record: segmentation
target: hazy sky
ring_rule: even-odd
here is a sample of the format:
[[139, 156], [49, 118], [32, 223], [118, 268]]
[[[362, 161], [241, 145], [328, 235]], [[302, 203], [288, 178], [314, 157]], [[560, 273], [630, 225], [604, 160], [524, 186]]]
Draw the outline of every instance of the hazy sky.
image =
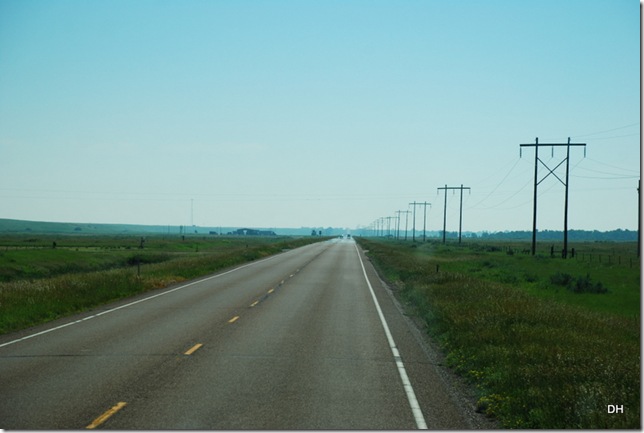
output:
[[[329, 226], [355, 228], [406, 209], [411, 201], [430, 201], [429, 230], [442, 229], [443, 197], [437, 187], [465, 185], [463, 230], [531, 230], [535, 149], [518, 150], [521, 143], [586, 142], [586, 158], [582, 148], [571, 148], [569, 227], [573, 229], [636, 229], [640, 150], [640, 3], [636, 0], [362, 0], [207, 0], [203, 1], [137, 0], [0, 0], [0, 218], [101, 223], [182, 224], [265, 227]], [[538, 229], [563, 229], [564, 186], [552, 175], [539, 185]], [[458, 230], [459, 194], [448, 193], [448, 230]], [[540, 157], [553, 169], [565, 156], [565, 148], [540, 148]], [[564, 180], [564, 163], [555, 172]], [[539, 179], [549, 172], [540, 164]]]

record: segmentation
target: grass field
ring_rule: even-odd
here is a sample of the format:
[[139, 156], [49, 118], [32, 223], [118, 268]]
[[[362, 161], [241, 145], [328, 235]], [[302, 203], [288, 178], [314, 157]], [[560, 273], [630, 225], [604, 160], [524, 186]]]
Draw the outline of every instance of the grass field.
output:
[[[473, 242], [461, 245], [436, 243], [418, 244], [412, 250], [416, 258], [435, 270], [437, 264], [440, 270], [465, 274], [486, 281], [503, 283], [539, 297], [588, 308], [596, 311], [611, 313], [628, 317], [640, 317], [640, 266], [634, 243], [590, 243], [576, 244], [576, 257], [562, 260], [557, 253], [551, 258], [549, 245], [544, 245], [539, 248], [539, 253], [534, 257], [524, 252], [530, 249], [530, 243]], [[576, 280], [580, 278], [595, 286], [599, 283], [607, 292], [599, 296], [591, 290], [576, 292], [561, 284], [557, 284], [557, 278], [567, 275]]]
[[282, 251], [325, 239], [324, 238], [254, 237], [181, 237], [147, 236], [141, 249], [141, 237], [105, 236], [30, 236], [17, 235], [0, 237], [0, 334], [31, 326], [88, 309], [118, 299], [211, 273], [227, 267], [262, 258]]
[[[634, 252], [633, 245], [611, 244], [577, 245], [577, 259], [551, 258], [547, 246], [539, 249], [547, 251], [535, 257], [521, 253], [530, 244], [475, 243], [467, 245], [400, 242], [358, 239], [383, 277], [391, 283], [404, 303], [427, 324], [428, 330], [445, 351], [448, 365], [473, 384], [478, 394], [478, 410], [496, 418], [504, 428], [640, 428], [640, 276], [639, 260], [632, 267], [627, 257]], [[593, 263], [581, 259], [581, 251], [604, 255], [602, 262], [595, 255]], [[608, 405], [623, 405], [624, 413], [608, 414]], [[615, 257], [622, 255], [621, 264], [618, 259], [607, 260], [609, 252]]]

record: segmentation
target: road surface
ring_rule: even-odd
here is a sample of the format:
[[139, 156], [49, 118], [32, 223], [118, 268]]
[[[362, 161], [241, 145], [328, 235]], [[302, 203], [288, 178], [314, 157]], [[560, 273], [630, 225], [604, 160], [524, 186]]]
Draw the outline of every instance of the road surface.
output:
[[481, 427], [470, 407], [449, 385], [433, 358], [379, 279], [368, 260], [353, 240], [337, 240], [306, 246], [210, 276], [108, 305], [93, 311], [33, 329], [0, 337], [0, 428], [9, 429], [359, 429], [474, 428]]

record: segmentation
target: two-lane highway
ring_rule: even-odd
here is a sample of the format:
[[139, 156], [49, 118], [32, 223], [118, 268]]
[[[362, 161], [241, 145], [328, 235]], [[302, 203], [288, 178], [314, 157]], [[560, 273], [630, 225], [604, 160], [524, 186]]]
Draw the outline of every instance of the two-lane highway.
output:
[[[401, 316], [368, 262], [354, 242], [337, 240], [306, 246], [201, 279], [125, 301], [39, 329], [0, 337], [0, 429], [75, 429], [86, 428], [143, 429], [371, 429], [472, 428], [471, 419], [444, 389], [445, 385], [435, 374], [432, 363], [409, 335]], [[396, 345], [397, 334], [404, 342], [405, 350]], [[405, 363], [407, 358], [412, 364], [411, 370]], [[395, 323], [390, 331], [388, 321]]]

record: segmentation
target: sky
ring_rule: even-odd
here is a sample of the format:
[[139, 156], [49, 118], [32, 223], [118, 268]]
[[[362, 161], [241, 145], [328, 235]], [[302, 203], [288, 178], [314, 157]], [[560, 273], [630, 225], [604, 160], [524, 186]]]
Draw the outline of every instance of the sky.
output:
[[[438, 187], [470, 187], [463, 191], [463, 231], [532, 230], [535, 148], [519, 144], [586, 143], [569, 149], [569, 228], [590, 230], [637, 229], [640, 164], [640, 3], [636, 0], [153, 0], [0, 0], [0, 218], [63, 222], [254, 227], [368, 227], [381, 218], [411, 209], [409, 202], [429, 202], [427, 230], [442, 230], [445, 194]], [[538, 230], [563, 230], [566, 147], [539, 147], [538, 180], [554, 171], [538, 185]], [[459, 230], [460, 190], [448, 190], [446, 230]], [[422, 224], [421, 208], [417, 208], [417, 225]]]

